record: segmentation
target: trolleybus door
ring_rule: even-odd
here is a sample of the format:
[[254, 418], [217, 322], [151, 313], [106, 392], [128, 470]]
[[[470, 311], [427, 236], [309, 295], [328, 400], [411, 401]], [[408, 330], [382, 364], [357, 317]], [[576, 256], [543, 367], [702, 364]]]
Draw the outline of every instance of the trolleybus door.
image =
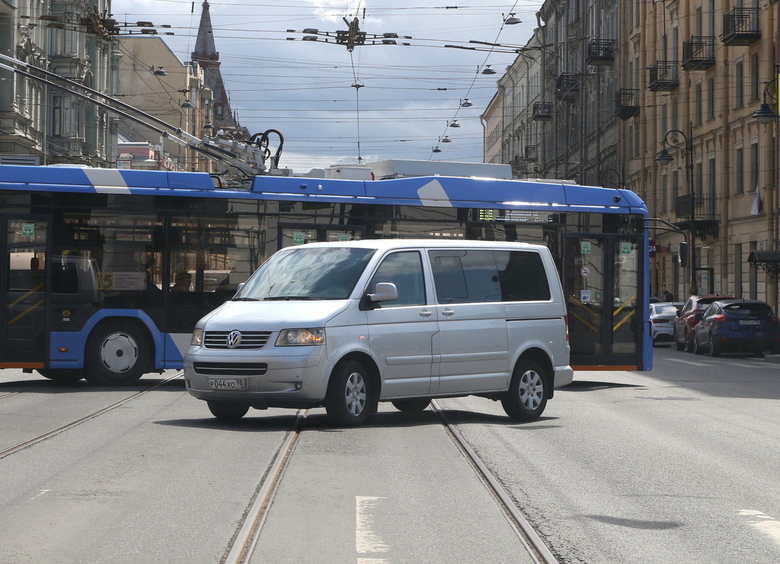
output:
[[2, 231], [0, 238], [3, 256], [0, 272], [0, 302], [3, 306], [0, 312], [0, 365], [5, 364], [13, 367], [42, 368], [46, 350], [46, 272], [48, 267], [47, 244], [48, 222], [44, 220], [16, 219], [1, 219]]
[[636, 367], [640, 365], [641, 337], [641, 319], [639, 307], [644, 307], [639, 291], [641, 255], [639, 241], [619, 235], [605, 236], [567, 236], [564, 272], [568, 311], [572, 366], [579, 367], [597, 366]]

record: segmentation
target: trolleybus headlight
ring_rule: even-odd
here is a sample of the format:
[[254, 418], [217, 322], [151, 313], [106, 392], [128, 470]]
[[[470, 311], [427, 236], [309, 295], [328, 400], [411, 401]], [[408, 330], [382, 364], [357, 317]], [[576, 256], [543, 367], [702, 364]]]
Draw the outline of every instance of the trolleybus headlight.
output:
[[301, 345], [305, 346], [320, 345], [324, 345], [326, 341], [325, 338], [325, 332], [323, 328], [308, 328], [304, 329], [290, 329], [282, 330], [276, 342], [276, 346], [296, 346]]
[[191, 345], [196, 346], [201, 346], [202, 342], [203, 332], [203, 328], [195, 328], [192, 335], [191, 341]]

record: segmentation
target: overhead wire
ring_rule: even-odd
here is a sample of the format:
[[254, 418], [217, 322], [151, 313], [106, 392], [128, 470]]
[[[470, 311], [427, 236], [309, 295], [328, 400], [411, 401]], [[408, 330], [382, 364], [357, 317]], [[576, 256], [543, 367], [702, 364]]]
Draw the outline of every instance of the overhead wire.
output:
[[[449, 138], [445, 135], [452, 122], [456, 119], [464, 103], [469, 100], [469, 96], [482, 70], [493, 52], [493, 46], [491, 45], [489, 50], [483, 61], [482, 65], [477, 66], [477, 70], [463, 99], [459, 104], [452, 118], [445, 127], [444, 133], [439, 137], [439, 141], [431, 150], [429, 160], [432, 160], [434, 154], [441, 152], [441, 147], [442, 139]], [[503, 30], [506, 25], [506, 19], [502, 16], [502, 22], [493, 44], [497, 44]], [[515, 0], [513, 5], [509, 12], [510, 14], [514, 12], [519, 0]]]

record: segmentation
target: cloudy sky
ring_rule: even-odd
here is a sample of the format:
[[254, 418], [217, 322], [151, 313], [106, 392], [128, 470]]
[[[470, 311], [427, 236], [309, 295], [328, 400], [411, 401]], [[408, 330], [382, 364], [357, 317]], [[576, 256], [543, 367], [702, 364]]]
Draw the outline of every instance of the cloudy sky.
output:
[[[396, 158], [480, 162], [482, 158], [482, 126], [479, 117], [495, 92], [497, 79], [514, 58], [513, 53], [464, 50], [444, 45], [469, 46], [470, 40], [521, 46], [531, 38], [541, 1], [478, 1], [462, 4], [425, 0], [406, 2], [383, 0], [209, 0], [210, 12], [223, 78], [240, 123], [253, 134], [275, 128], [284, 134], [285, 143], [280, 165], [300, 171], [319, 166]], [[182, 61], [188, 61], [194, 48], [203, 0], [112, 0], [113, 17], [121, 22], [152, 21], [160, 32], [169, 31], [175, 34], [164, 39]], [[407, 45], [358, 45], [351, 54], [343, 45], [301, 40], [307, 27], [331, 33], [348, 28], [343, 18], [350, 20], [358, 16], [360, 29], [368, 34], [397, 33]], [[503, 26], [503, 18], [514, 12], [524, 23]], [[498, 74], [482, 75], [484, 65], [491, 65]], [[460, 102], [467, 98], [474, 103], [470, 108], [460, 108]], [[447, 127], [454, 118], [461, 124], [460, 128]], [[438, 145], [443, 152], [433, 153], [432, 148]], [[452, 142], [439, 142], [446, 134]]]

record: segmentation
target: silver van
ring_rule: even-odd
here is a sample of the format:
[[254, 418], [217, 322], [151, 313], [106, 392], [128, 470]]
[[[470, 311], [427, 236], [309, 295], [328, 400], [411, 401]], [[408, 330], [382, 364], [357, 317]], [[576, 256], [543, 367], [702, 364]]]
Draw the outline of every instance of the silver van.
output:
[[230, 300], [199, 321], [184, 359], [185, 384], [190, 394], [205, 401], [215, 417], [230, 420], [242, 418], [250, 407], [261, 409], [272, 407], [307, 408], [322, 406], [338, 425], [361, 425], [383, 400], [406, 412], [424, 411], [432, 398], [474, 395], [501, 401], [505, 411], [515, 422], [539, 419], [555, 388], [571, 383], [574, 374], [570, 366], [566, 308], [560, 281], [549, 250], [543, 246], [519, 243], [443, 240], [403, 240], [394, 239], [309, 244], [282, 249], [269, 258]]

